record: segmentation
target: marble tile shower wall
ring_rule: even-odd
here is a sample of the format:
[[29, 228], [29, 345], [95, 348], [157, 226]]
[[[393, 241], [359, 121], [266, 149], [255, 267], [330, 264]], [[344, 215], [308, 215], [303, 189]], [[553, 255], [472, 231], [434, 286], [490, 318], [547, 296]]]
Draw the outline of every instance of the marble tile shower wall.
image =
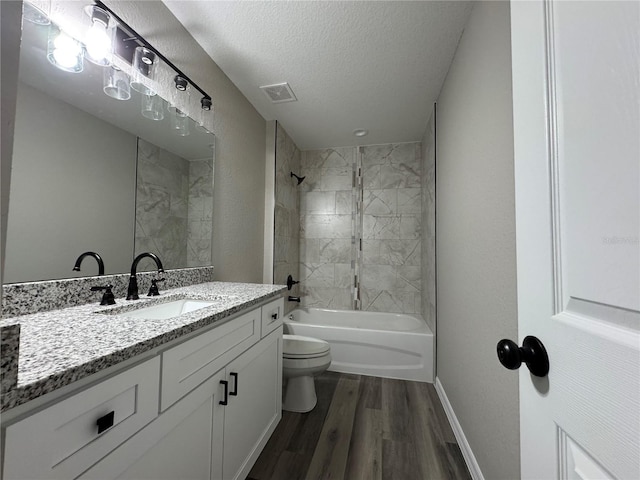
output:
[[211, 265], [211, 245], [213, 198], [213, 158], [199, 161], [189, 161], [139, 138], [138, 145], [138, 153], [136, 209], [135, 254], [150, 251], [158, 254], [166, 268], [175, 268]]
[[[300, 198], [299, 192], [302, 185], [298, 186], [296, 180], [290, 176], [292, 172], [301, 176], [301, 152], [279, 123], [276, 123], [276, 149], [275, 162], [276, 166], [275, 179], [276, 184], [275, 195], [275, 209], [274, 268], [274, 284], [286, 284], [287, 275], [291, 275], [298, 281], [299, 269]], [[285, 302], [285, 313], [296, 307], [297, 303]], [[294, 296], [300, 296], [300, 291], [296, 284], [288, 294]]]
[[354, 229], [353, 190], [353, 177], [357, 150], [353, 147], [341, 148], [306, 151], [302, 152], [302, 173], [306, 178], [300, 189], [300, 269], [302, 305], [309, 307], [344, 309], [354, 309], [354, 304], [352, 287], [354, 283], [353, 242]]
[[403, 143], [360, 147], [360, 157], [362, 173], [363, 204], [361, 214], [362, 262], [359, 283], [361, 310], [401, 313], [421, 313], [421, 225], [422, 219], [421, 186], [421, 143]]

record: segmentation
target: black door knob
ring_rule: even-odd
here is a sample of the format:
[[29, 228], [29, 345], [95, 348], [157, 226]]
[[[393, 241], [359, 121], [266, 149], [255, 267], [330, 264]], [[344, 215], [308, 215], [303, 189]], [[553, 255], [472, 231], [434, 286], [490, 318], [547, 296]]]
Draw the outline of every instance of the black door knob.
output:
[[545, 347], [539, 339], [533, 336], [528, 336], [524, 338], [522, 347], [518, 347], [516, 343], [506, 338], [497, 343], [497, 353], [500, 363], [505, 367], [512, 370], [517, 370], [523, 362], [534, 376], [543, 377], [547, 375], [549, 370], [549, 359]]

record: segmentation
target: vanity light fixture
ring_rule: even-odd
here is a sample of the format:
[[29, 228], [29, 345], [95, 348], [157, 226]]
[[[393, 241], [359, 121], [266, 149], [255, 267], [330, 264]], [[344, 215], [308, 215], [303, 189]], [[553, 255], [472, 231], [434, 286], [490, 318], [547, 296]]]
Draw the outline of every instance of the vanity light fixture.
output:
[[[58, 68], [68, 72], [82, 72], [84, 57], [96, 64], [104, 67], [104, 93], [118, 100], [128, 100], [131, 96], [130, 88], [142, 93], [141, 114], [155, 121], [164, 119], [164, 99], [153, 99], [158, 88], [156, 77], [159, 63], [171, 70], [176, 89], [170, 89], [168, 108], [172, 115], [172, 128], [180, 135], [189, 135], [190, 90], [193, 88], [202, 94], [200, 111], [190, 112], [197, 118], [196, 122], [206, 130], [205, 124], [209, 123], [213, 108], [211, 97], [126, 23], [110, 8], [103, 1], [95, 0], [92, 4], [83, 8], [92, 23], [83, 38], [84, 44], [66, 33], [50, 21], [49, 15], [51, 0], [24, 0], [23, 7], [25, 20], [50, 26], [47, 49], [47, 59]], [[122, 59], [126, 65], [119, 63]], [[127, 65], [131, 65], [130, 73]]]
[[[120, 43], [135, 42], [136, 46], [133, 59], [130, 52], [127, 58], [118, 49], [118, 55], [132, 64], [132, 79], [131, 88], [151, 97], [156, 93], [155, 82], [158, 75], [158, 67], [160, 63], [175, 72], [174, 80], [176, 88], [168, 98], [168, 107], [179, 126], [183, 121], [187, 129], [177, 129], [182, 136], [188, 134], [188, 129], [189, 93], [191, 87], [201, 93], [203, 97], [201, 101], [200, 119], [199, 123], [202, 123], [202, 115], [212, 110], [211, 97], [160, 52], [150, 44], [101, 0], [94, 0], [95, 5], [106, 11], [117, 24], [117, 36], [123, 31], [124, 37]], [[164, 113], [145, 115], [149, 119], [160, 120]], [[125, 45], [123, 50], [131, 52], [131, 48]], [[154, 108], [157, 112], [158, 104], [164, 102], [157, 102]], [[183, 92], [182, 96], [173, 95], [179, 92]], [[143, 102], [150, 99], [143, 98]]]
[[74, 73], [80, 73], [83, 69], [83, 49], [81, 43], [60, 29], [55, 24], [51, 23], [49, 27], [47, 49], [47, 59], [56, 67], [64, 71]]
[[145, 95], [156, 95], [155, 89], [152, 84], [155, 81], [157, 66], [159, 62], [158, 56], [150, 49], [145, 46], [139, 46], [135, 48], [132, 66], [133, 74], [131, 81], [131, 88]]
[[115, 40], [116, 24], [105, 10], [97, 6], [90, 6], [85, 7], [85, 13], [91, 18], [91, 25], [85, 36], [84, 42], [87, 55], [87, 59], [99, 66], [109, 66], [112, 61], [114, 38]]
[[353, 131], [353, 135], [357, 137], [363, 137], [369, 134], [368, 130], [364, 129], [357, 129]]

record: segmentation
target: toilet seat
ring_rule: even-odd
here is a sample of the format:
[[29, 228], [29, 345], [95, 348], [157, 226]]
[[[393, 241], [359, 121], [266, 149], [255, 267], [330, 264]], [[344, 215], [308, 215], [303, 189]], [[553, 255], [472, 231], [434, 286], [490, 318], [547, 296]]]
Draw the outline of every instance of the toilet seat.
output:
[[330, 351], [330, 347], [328, 343], [322, 340], [298, 335], [291, 335], [285, 334], [283, 337], [283, 358], [292, 359], [305, 359], [322, 357], [327, 355]]

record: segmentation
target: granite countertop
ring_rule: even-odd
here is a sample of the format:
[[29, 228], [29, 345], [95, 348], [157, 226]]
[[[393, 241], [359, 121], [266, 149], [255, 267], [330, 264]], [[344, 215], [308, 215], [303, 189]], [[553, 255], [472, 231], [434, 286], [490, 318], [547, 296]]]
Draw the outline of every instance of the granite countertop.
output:
[[[97, 303], [46, 312], [3, 319], [0, 325], [20, 324], [20, 338], [17, 385], [2, 395], [0, 411], [7, 410], [178, 338], [201, 328], [221, 321], [242, 310], [281, 295], [287, 286], [220, 282], [211, 282], [163, 291], [156, 297], [142, 297], [137, 301], [128, 301], [123, 298], [116, 298], [116, 305], [101, 306]], [[198, 299], [215, 302], [212, 306], [165, 320], [153, 320], [128, 317], [126, 312], [148, 306], [182, 298]]]

